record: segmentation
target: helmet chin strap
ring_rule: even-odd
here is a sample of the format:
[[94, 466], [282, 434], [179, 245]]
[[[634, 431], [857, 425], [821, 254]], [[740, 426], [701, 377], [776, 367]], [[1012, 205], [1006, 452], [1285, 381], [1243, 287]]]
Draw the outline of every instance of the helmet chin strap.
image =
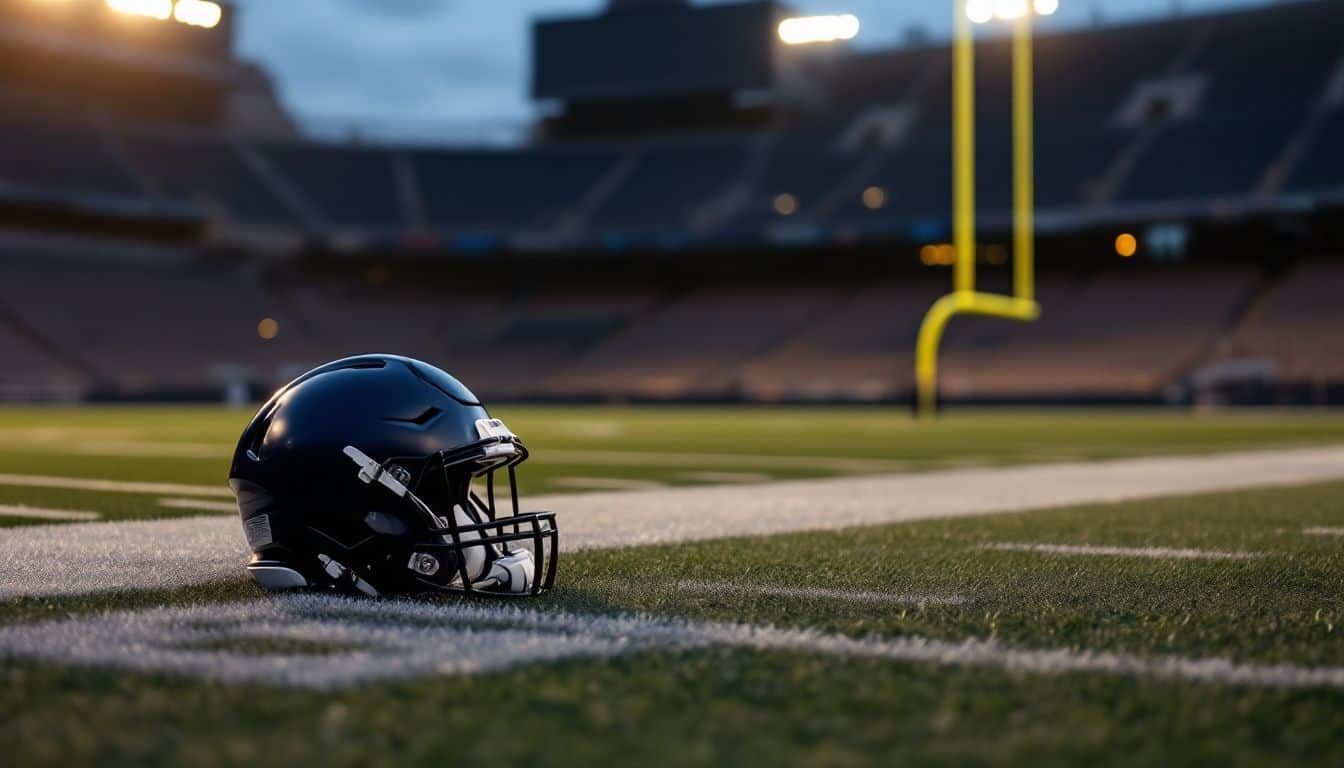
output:
[[[462, 551], [467, 579], [473, 589], [513, 593], [523, 593], [530, 590], [535, 576], [535, 565], [532, 553], [526, 549], [506, 550], [502, 553], [492, 545], [463, 546]], [[358, 467], [358, 478], [366, 484], [379, 483], [399, 497], [408, 499], [432, 520], [442, 527], [449, 527], [446, 519], [438, 515], [385, 467], [353, 446], [347, 446], [342, 450]], [[478, 525], [481, 521], [461, 505], [454, 504], [453, 511], [455, 526], [468, 527]], [[460, 534], [463, 543], [483, 538], [479, 531], [469, 530]], [[421, 573], [426, 572], [416, 567], [419, 558], [414, 554], [408, 567]], [[481, 579], [487, 560], [487, 546], [492, 557], [489, 570]], [[443, 535], [444, 542], [454, 544], [450, 535]]]

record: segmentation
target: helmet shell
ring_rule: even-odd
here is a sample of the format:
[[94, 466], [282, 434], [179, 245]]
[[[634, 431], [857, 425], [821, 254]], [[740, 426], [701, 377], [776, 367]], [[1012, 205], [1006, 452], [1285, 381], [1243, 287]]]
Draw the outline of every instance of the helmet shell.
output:
[[[319, 552], [375, 577], [384, 585], [406, 580], [404, 553], [434, 525], [386, 488], [359, 480], [358, 467], [343, 451], [351, 445], [381, 463], [393, 458], [411, 477], [418, 477], [426, 458], [438, 452], [462, 448], [480, 440], [476, 421], [490, 417], [475, 395], [450, 374], [420, 361], [393, 355], [367, 355], [342, 359], [307, 372], [277, 392], [256, 414], [238, 441], [229, 475], [256, 559], [283, 563], [306, 576], [317, 573]], [[264, 530], [248, 521], [263, 514], [267, 516]]]

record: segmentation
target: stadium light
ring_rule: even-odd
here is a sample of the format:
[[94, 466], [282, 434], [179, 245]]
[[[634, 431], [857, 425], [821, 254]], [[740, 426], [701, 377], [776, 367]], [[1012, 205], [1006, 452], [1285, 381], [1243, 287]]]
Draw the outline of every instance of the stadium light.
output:
[[966, 0], [964, 8], [966, 17], [975, 24], [985, 24], [996, 18], [1003, 20], [1017, 20], [1029, 15], [1048, 16], [1055, 14], [1059, 8], [1059, 0]]
[[857, 36], [860, 29], [860, 22], [856, 16], [849, 14], [790, 18], [782, 21], [778, 27], [778, 35], [783, 42], [790, 45], [797, 45], [850, 40]]
[[1123, 258], [1131, 258], [1138, 252], [1138, 240], [1132, 233], [1122, 233], [1115, 238], [1115, 250], [1118, 255]]
[[278, 335], [280, 329], [279, 324], [276, 320], [270, 317], [265, 317], [257, 324], [257, 335], [263, 340], [269, 341], [275, 339]]
[[125, 14], [153, 18], [159, 20], [167, 20], [173, 15], [173, 0], [106, 0], [108, 7], [114, 10]]
[[216, 3], [205, 0], [178, 0], [174, 8], [173, 16], [178, 21], [184, 24], [205, 28], [214, 28], [219, 24], [222, 18], [222, 7]]

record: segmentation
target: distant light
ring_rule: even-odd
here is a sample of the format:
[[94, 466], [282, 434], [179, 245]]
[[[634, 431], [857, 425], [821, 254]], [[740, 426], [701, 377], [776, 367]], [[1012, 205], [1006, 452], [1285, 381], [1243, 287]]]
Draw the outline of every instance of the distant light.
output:
[[798, 209], [798, 200], [796, 196], [788, 193], [781, 193], [774, 198], [773, 203], [773, 208], [779, 215], [786, 216], [794, 214]]
[[857, 36], [860, 29], [860, 22], [856, 16], [849, 14], [789, 18], [782, 21], [778, 27], [778, 35], [785, 44], [795, 45], [850, 40]]
[[1027, 15], [1030, 9], [1027, 0], [995, 0], [994, 5], [994, 14], [999, 18], [1005, 20], [1012, 20], [1019, 19]]
[[1137, 253], [1138, 247], [1138, 240], [1133, 234], [1127, 233], [1123, 233], [1115, 238], [1115, 250], [1117, 254], [1123, 258], [1131, 258]]
[[884, 189], [878, 186], [870, 186], [863, 191], [862, 196], [862, 202], [869, 210], [876, 210], [882, 208], [885, 204], [887, 199], [887, 195]]
[[1036, 14], [1042, 16], [1050, 16], [1057, 12], [1059, 8], [1059, 0], [1034, 0], [1034, 9]]
[[920, 261], [927, 266], [946, 266], [953, 265], [956, 260], [956, 249], [950, 244], [942, 243], [925, 245], [920, 250]]
[[172, 16], [173, 8], [173, 0], [106, 0], [108, 7], [116, 11], [127, 14], [148, 17], [160, 20], [166, 20]]
[[993, 18], [994, 12], [994, 5], [993, 0], [968, 0], [965, 7], [965, 11], [968, 18], [971, 22], [978, 24], [983, 24], [988, 22]]
[[272, 340], [278, 335], [279, 329], [279, 324], [274, 318], [266, 317], [261, 320], [257, 326], [257, 333], [260, 338], [264, 340]]
[[222, 9], [220, 5], [209, 0], [177, 0], [173, 15], [176, 20], [184, 24], [205, 28], [214, 28], [219, 24], [222, 18]]

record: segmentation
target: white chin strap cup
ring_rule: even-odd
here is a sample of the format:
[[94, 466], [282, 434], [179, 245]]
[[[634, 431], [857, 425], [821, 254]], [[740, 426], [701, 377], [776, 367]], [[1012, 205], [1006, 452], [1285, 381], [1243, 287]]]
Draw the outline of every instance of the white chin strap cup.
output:
[[523, 593], [530, 590], [533, 582], [535, 568], [532, 554], [529, 550], [519, 549], [497, 559], [492, 563], [489, 576], [484, 580], [473, 583], [473, 588], [486, 589], [514, 593]]

